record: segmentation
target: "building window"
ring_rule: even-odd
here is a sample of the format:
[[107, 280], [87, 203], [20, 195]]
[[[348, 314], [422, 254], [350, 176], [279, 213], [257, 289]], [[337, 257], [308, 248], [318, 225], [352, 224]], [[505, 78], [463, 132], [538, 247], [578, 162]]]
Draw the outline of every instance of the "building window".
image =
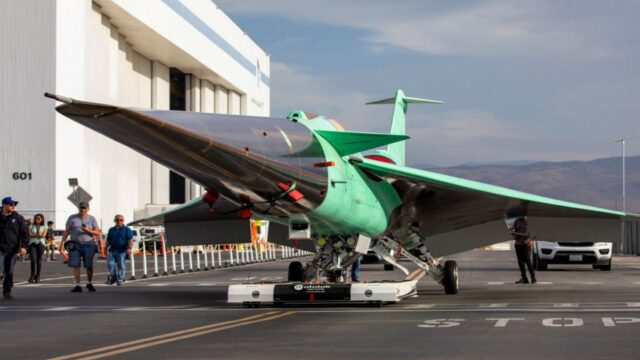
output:
[[170, 110], [177, 110], [186, 111], [186, 75], [182, 72], [176, 68], [170, 68]]
[[[184, 73], [175, 68], [170, 68], [170, 110], [175, 110], [186, 111], [186, 77]], [[170, 204], [180, 204], [186, 202], [185, 178], [179, 174], [178, 174], [170, 170], [169, 187], [169, 200]]]

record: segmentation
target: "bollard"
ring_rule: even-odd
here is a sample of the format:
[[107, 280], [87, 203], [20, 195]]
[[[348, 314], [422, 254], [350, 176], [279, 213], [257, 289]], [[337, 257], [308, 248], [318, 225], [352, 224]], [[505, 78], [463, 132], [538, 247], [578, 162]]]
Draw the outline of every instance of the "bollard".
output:
[[180, 273], [184, 273], [184, 259], [183, 255], [184, 251], [184, 247], [182, 245], [179, 250], [180, 250], [180, 264], [181, 268]]
[[245, 254], [246, 250], [245, 249], [245, 244], [242, 245], [242, 249], [241, 260], [242, 264], [245, 264], [246, 263]]
[[284, 246], [281, 245], [281, 255], [282, 259], [285, 259], [285, 250]]
[[221, 245], [217, 245], [217, 249], [218, 265], [221, 269], [224, 265], [222, 261], [221, 249]]
[[196, 267], [197, 265], [196, 271], [200, 271], [201, 270], [200, 263], [200, 251], [199, 246], [195, 246], [196, 256]]
[[228, 247], [229, 257], [229, 266], [233, 266], [234, 265], [233, 258], [233, 253], [231, 245]]
[[214, 245], [210, 245], [209, 247], [210, 251], [211, 261], [211, 268], [212, 270], [215, 269], [215, 264], [214, 249]]
[[236, 243], [235, 247], [236, 259], [236, 264], [239, 265], [240, 265], [239, 248], [239, 247]]
[[193, 270], [193, 260], [192, 256], [193, 252], [193, 247], [190, 247], [189, 252], [189, 268], [188, 272], [192, 272]]
[[163, 235], [161, 238], [162, 244], [161, 242], [162, 248], [163, 265], [164, 270], [162, 275], [165, 276], [169, 275], [168, 274], [167, 262], [166, 255], [166, 245], [165, 240]]
[[136, 279], [135, 274], [135, 255], [134, 251], [130, 251], [132, 252], [129, 254], [131, 266], [131, 278], [130, 276], [129, 280], [134, 280]]
[[171, 247], [172, 259], [172, 274], [176, 274], [176, 262], [175, 247]]
[[153, 242], [154, 261], [154, 269], [155, 271], [153, 277], [157, 277], [159, 276], [158, 271], [158, 266], [157, 251], [157, 247], [155, 239]]
[[254, 263], [255, 261], [253, 251], [253, 244], [250, 244], [249, 247], [249, 251], [248, 255], [251, 263]]
[[258, 255], [258, 245], [256, 244], [253, 245], [252, 254], [253, 259], [254, 257], [254, 262], [259, 262]]
[[148, 278], [147, 259], [146, 246], [146, 242], [143, 242], [143, 274], [142, 278], [144, 279]]
[[208, 245], [205, 245], [203, 248], [204, 267], [204, 271], [209, 270], [208, 260], [207, 253], [207, 249]]

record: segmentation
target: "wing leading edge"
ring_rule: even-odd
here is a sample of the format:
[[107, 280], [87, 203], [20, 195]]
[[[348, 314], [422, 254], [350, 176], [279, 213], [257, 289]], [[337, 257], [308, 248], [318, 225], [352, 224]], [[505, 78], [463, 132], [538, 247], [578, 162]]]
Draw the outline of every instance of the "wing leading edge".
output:
[[538, 238], [553, 241], [616, 241], [620, 239], [621, 221], [639, 220], [640, 216], [633, 214], [555, 199], [479, 182], [442, 174], [365, 159], [355, 159], [351, 162], [360, 169], [372, 176], [392, 184], [402, 199], [402, 204], [396, 218], [403, 221], [408, 217], [419, 220], [421, 229], [427, 238], [428, 244], [434, 255], [442, 256], [508, 240], [509, 235], [503, 219], [524, 216], [529, 219], [530, 229]]

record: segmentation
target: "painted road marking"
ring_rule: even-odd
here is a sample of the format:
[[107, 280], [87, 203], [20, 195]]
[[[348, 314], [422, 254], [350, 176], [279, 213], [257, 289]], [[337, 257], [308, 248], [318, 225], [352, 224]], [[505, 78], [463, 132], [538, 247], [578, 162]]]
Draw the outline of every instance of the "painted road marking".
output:
[[199, 283], [195, 285], [199, 287], [211, 286], [215, 286], [218, 284], [214, 283]]
[[627, 305], [629, 307], [640, 307], [640, 302], [628, 302]]
[[553, 307], [558, 308], [575, 308], [579, 307], [579, 304], [575, 303], [557, 303], [553, 305], [555, 306]]
[[231, 278], [230, 281], [247, 281], [257, 279], [257, 277], [238, 277], [234, 278]]
[[151, 283], [153, 284], [148, 284], [148, 286], [159, 287], [168, 286], [171, 284], [167, 283]]
[[425, 319], [424, 324], [417, 325], [418, 327], [423, 328], [447, 328], [460, 326], [461, 323], [465, 321], [465, 319], [432, 319], [430, 320], [426, 320]]
[[486, 321], [495, 321], [494, 327], [506, 327], [510, 320], [511, 321], [523, 321], [526, 319], [522, 318], [487, 318]]
[[414, 304], [406, 306], [405, 307], [405, 308], [410, 309], [427, 309], [432, 308], [436, 305], [432, 304]]
[[46, 309], [43, 309], [43, 311], [65, 311], [77, 309], [77, 307], [73, 306], [64, 306], [62, 307], [54, 307]]
[[194, 337], [238, 327], [271, 320], [294, 314], [296, 311], [289, 311], [285, 312], [277, 311], [272, 311], [235, 320], [228, 321], [187, 329], [127, 342], [85, 351], [53, 358], [50, 360], [87, 359], [98, 359], [141, 349]]
[[542, 325], [546, 327], [578, 327], [583, 326], [584, 322], [581, 318], [550, 318], [542, 320]]
[[506, 283], [504, 282], [488, 282], [487, 285], [503, 285]]
[[508, 307], [509, 304], [507, 303], [493, 303], [489, 304], [482, 304], [478, 307], [481, 308], [504, 308]]

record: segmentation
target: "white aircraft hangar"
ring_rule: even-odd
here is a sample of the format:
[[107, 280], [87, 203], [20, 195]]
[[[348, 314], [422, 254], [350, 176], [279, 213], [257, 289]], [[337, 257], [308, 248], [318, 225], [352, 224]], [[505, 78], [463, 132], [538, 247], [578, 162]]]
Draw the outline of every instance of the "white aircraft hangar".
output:
[[142, 1], [112, 0], [77, 1], [55, 0], [31, 1], [10, 0], [0, 2], [0, 73], [0, 164], [0, 196], [11, 196], [19, 201], [18, 211], [28, 217], [41, 212], [60, 229], [68, 216], [77, 210], [67, 198], [72, 191], [69, 179], [77, 179], [78, 185], [92, 195], [91, 212], [104, 227], [110, 226], [113, 214], [122, 213], [127, 220], [148, 216], [199, 196], [202, 190], [190, 181], [143, 156], [55, 112], [55, 102], [42, 96], [46, 91], [78, 99], [121, 106], [267, 116], [270, 112], [270, 60], [268, 55], [211, 0], [164, 0]]

